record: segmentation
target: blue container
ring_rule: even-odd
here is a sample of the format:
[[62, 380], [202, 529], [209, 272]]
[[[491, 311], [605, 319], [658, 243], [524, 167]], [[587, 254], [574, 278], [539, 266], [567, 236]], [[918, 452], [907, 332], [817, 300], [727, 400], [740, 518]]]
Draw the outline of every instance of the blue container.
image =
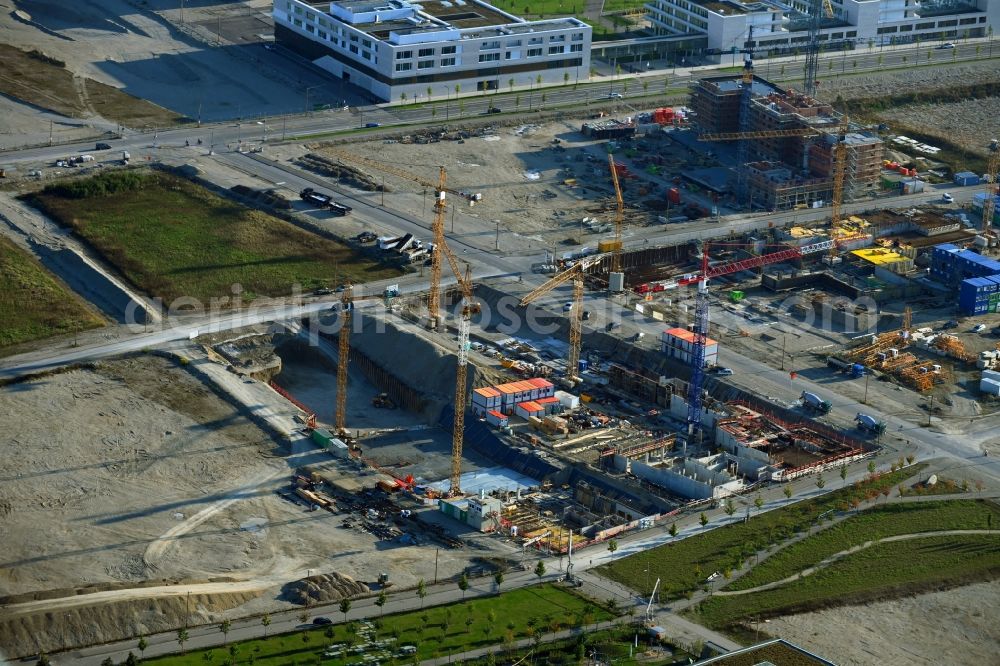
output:
[[954, 174], [954, 183], [959, 186], [972, 186], [980, 184], [980, 178], [974, 173], [966, 171], [968, 172], [962, 172]]
[[580, 359], [578, 362], [578, 372], [582, 372], [586, 371], [589, 367], [589, 362], [585, 359]]

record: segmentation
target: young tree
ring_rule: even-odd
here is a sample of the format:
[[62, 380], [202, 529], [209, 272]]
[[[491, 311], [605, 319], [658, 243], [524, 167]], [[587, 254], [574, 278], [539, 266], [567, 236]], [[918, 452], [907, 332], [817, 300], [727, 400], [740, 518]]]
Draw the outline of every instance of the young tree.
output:
[[474, 618], [471, 614], [466, 618], [465, 622], [467, 630], [467, 633], [471, 633], [472, 629], [472, 625], [474, 624]]
[[874, 473], [876, 469], [876, 465], [874, 461], [873, 460], [868, 462], [867, 467], [869, 474], [874, 474]]
[[460, 578], [458, 582], [458, 586], [462, 593], [462, 597], [464, 601], [466, 592], [469, 588], [469, 583], [467, 575], [463, 573]]
[[417, 586], [417, 595], [421, 601], [421, 608], [423, 608], [424, 600], [427, 595], [426, 586], [424, 579], [419, 579]]
[[186, 628], [181, 628], [177, 630], [177, 641], [180, 647], [182, 654], [184, 651], [184, 644], [189, 638], [188, 632]]
[[707, 516], [704, 512], [701, 512], [699, 520], [701, 525], [704, 527], [709, 523], [709, 520]]
[[848, 472], [848, 468], [846, 464], [841, 466], [839, 473], [840, 477], [846, 487], [846, 480]]
[[501, 586], [504, 581], [504, 575], [503, 571], [497, 571], [494, 575], [494, 580], [496, 584], [497, 592], [499, 595]]
[[[229, 647], [230, 662], [231, 666], [235, 666], [237, 662], [237, 658], [239, 649], [238, 645], [234, 644]], [[303, 642], [308, 642], [308, 634], [303, 633]]]
[[643, 81], [642, 85], [644, 93], [644, 94], [648, 93], [649, 83], [648, 81]]
[[261, 618], [260, 622], [264, 629], [264, 638], [268, 637], [267, 636], [267, 629], [271, 623], [271, 619], [269, 614], [265, 613]]
[[387, 601], [387, 595], [384, 589], [382, 589], [376, 599], [375, 605], [379, 607], [380, 611], [380, 616], [382, 616], [383, 610], [385, 605]]
[[736, 509], [735, 505], [731, 499], [727, 499], [724, 505], [724, 510], [727, 515], [731, 516], [735, 513]]
[[676, 525], [676, 523], [671, 523], [671, 525], [669, 529], [669, 533], [672, 538], [676, 537], [678, 533], [678, 529]]
[[618, 549], [618, 543], [615, 539], [611, 539], [608, 543], [607, 548], [609, 552], [613, 555]]
[[352, 603], [349, 598], [345, 598], [340, 601], [339, 606], [339, 610], [343, 613], [345, 622], [346, 624], [348, 614], [352, 607]]
[[[113, 659], [111, 657], [107, 657], [101, 661], [100, 666], [115, 666]], [[42, 664], [43, 662], [40, 658], [37, 664]], [[49, 663], [47, 660], [43, 663], [47, 664]]]
[[758, 512], [759, 512], [764, 504], [764, 500], [760, 494], [759, 494], [755, 497], [754, 502], [754, 504], [758, 510]]
[[825, 481], [822, 476], [821, 474], [817, 474], [816, 484], [818, 488], [822, 489], [825, 485]]
[[299, 619], [301, 624], [305, 624], [308, 622], [309, 616], [308, 612], [304, 611], [299, 614], [298, 619]]
[[793, 493], [793, 492], [790, 486], [786, 484], [783, 490], [783, 492], [786, 498], [790, 499]]
[[228, 643], [228, 634], [231, 628], [231, 621], [226, 618], [219, 626], [220, 632], [224, 634], [224, 645]]
[[143, 657], [145, 649], [147, 649], [148, 645], [148, 641], [146, 639], [144, 635], [140, 637], [137, 646], [140, 652], [140, 657]]
[[426, 89], [427, 97], [429, 101], [432, 99], [432, 89], [429, 85]]
[[400, 99], [401, 103], [405, 103], [407, 99], [407, 95], [405, 92], [401, 92], [403, 93], [400, 93]]
[[544, 562], [541, 560], [539, 560], [534, 570], [536, 576], [540, 581], [546, 572], [546, 568]]
[[568, 72], [564, 72], [563, 78], [564, 82], [564, 85], [568, 84], [568, 83], [570, 76]]

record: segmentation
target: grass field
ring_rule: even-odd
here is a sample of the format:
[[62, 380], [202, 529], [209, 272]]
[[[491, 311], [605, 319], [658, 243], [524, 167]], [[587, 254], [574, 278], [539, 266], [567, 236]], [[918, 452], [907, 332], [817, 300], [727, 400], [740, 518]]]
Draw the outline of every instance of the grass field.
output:
[[782, 541], [814, 523], [820, 515], [831, 510], [846, 509], [851, 499], [864, 496], [866, 491], [893, 487], [923, 469], [924, 465], [920, 464], [834, 491], [818, 498], [801, 502], [753, 517], [747, 522], [740, 522], [625, 558], [599, 568], [600, 574], [643, 593], [650, 593], [642, 587], [659, 578], [661, 594], [666, 598], [673, 598], [700, 587], [707, 576], [717, 571], [723, 572], [727, 569], [735, 569], [760, 549]]
[[141, 290], [164, 299], [166, 305], [180, 297], [194, 298], [206, 303], [210, 298], [231, 296], [234, 283], [242, 286], [244, 301], [259, 296], [287, 296], [298, 283], [305, 291], [321, 286], [335, 286], [338, 281], [364, 282], [398, 275], [402, 272], [365, 259], [347, 246], [316, 236], [289, 223], [218, 196], [189, 181], [168, 174], [130, 171], [109, 173], [68, 186], [50, 187], [32, 198], [33, 202], [87, 241]]
[[913, 594], [937, 585], [994, 578], [1000, 575], [1000, 536], [993, 534], [924, 538], [876, 545], [838, 561], [810, 576], [772, 590], [731, 597], [714, 597], [704, 602], [690, 615], [699, 622], [713, 628], [724, 628], [749, 617], [759, 618], [865, 601]]
[[0, 355], [10, 351], [10, 347], [22, 342], [99, 327], [104, 323], [100, 316], [72, 291], [53, 276], [32, 256], [5, 238], [0, 237], [0, 331]]
[[[605, 609], [561, 587], [544, 585], [510, 591], [501, 595], [396, 615], [389, 615], [376, 622], [376, 639], [393, 638], [392, 646], [412, 645], [417, 648], [417, 654], [405, 657], [407, 663], [457, 653], [480, 646], [502, 643], [527, 636], [611, 619], [613, 615]], [[353, 646], [363, 642], [358, 635], [359, 624], [353, 622], [331, 627], [310, 629], [234, 644], [237, 648], [237, 663], [247, 663], [252, 654], [254, 666], [282, 666], [319, 663], [322, 653], [330, 644], [343, 643]], [[202, 666], [231, 663], [229, 649], [192, 651], [186, 654], [146, 660], [161, 666]], [[322, 659], [324, 666], [343, 666], [349, 663], [360, 663], [363, 654], [355, 653], [345, 657]], [[339, 614], [335, 612], [330, 617], [336, 621]]]
[[0, 92], [33, 105], [52, 110], [69, 117], [82, 118], [94, 114], [133, 128], [142, 128], [146, 126], [163, 127], [185, 122], [184, 118], [173, 112], [94, 80], [74, 77], [65, 67], [63, 63], [36, 52], [26, 52], [6, 44], [0, 44]]
[[733, 582], [726, 589], [741, 590], [783, 579], [820, 562], [827, 557], [868, 541], [896, 535], [944, 530], [987, 529], [994, 525], [1000, 526], [1000, 506], [990, 501], [955, 500], [939, 502], [894, 504], [876, 507], [849, 518], [802, 541], [792, 544], [772, 555], [746, 575]]

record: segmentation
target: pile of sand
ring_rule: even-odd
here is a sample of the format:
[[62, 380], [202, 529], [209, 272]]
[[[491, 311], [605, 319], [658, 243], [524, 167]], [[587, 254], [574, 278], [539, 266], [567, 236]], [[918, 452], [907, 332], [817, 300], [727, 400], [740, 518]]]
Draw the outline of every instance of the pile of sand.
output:
[[365, 584], [358, 582], [347, 576], [335, 573], [314, 575], [285, 585], [283, 589], [284, 599], [303, 606], [310, 606], [320, 604], [325, 604], [368, 593], [370, 588]]

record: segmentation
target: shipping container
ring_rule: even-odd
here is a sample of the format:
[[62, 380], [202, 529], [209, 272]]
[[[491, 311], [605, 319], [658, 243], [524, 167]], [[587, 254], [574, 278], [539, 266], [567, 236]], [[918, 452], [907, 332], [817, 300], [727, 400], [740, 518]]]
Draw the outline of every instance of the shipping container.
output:
[[325, 429], [317, 428], [312, 431], [311, 436], [314, 442], [324, 447], [328, 447], [332, 439], [334, 439], [333, 434]]
[[980, 184], [980, 178], [975, 174], [971, 172], [961, 172], [954, 175], [954, 183], [959, 186], [972, 186]]

